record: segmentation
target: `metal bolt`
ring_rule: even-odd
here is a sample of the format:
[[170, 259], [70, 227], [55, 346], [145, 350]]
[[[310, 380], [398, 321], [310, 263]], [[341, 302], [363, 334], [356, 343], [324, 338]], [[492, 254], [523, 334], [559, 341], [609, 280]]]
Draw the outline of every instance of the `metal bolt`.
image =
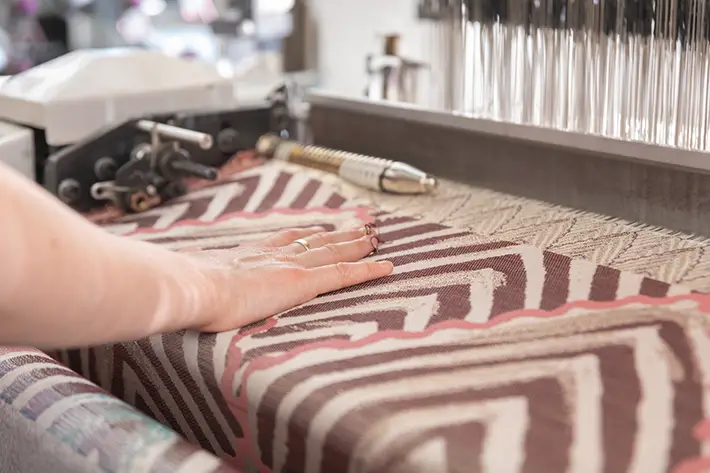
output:
[[131, 160], [138, 160], [142, 159], [146, 157], [150, 154], [151, 150], [151, 145], [147, 143], [141, 143], [133, 148], [130, 154]]
[[117, 171], [118, 167], [114, 159], [107, 156], [108, 157], [103, 157], [97, 160], [94, 165], [94, 170], [96, 177], [100, 180], [110, 180], [114, 178]]
[[81, 186], [77, 180], [71, 179], [66, 179], [61, 181], [59, 185], [57, 190], [58, 196], [62, 201], [68, 204], [74, 203], [80, 198], [81, 194]]
[[239, 146], [239, 140], [240, 136], [238, 132], [231, 128], [225, 128], [218, 133], [217, 138], [217, 143], [219, 150], [223, 153], [227, 154], [236, 152]]

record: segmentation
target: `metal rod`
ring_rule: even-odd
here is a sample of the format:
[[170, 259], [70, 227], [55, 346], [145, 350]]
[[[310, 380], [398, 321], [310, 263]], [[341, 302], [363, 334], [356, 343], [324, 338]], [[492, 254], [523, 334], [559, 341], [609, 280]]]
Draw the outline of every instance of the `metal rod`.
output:
[[208, 134], [166, 124], [156, 122], [148, 120], [141, 120], [136, 123], [136, 127], [141, 130], [153, 134], [157, 134], [164, 137], [196, 144], [201, 148], [207, 150], [213, 146], [213, 140], [212, 136]]
[[710, 9], [708, 0], [554, 0], [544, 1], [486, 0], [439, 0], [439, 10], [444, 12], [433, 21], [432, 57], [423, 59], [432, 64], [433, 107], [448, 111], [470, 113], [476, 117], [530, 125], [691, 150], [710, 151], [710, 95], [707, 85], [710, 74]]

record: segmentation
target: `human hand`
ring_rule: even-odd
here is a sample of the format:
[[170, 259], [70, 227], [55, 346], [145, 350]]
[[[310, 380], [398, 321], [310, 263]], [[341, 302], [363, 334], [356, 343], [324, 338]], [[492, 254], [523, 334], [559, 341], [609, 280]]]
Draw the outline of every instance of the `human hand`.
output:
[[193, 328], [201, 331], [216, 332], [234, 329], [277, 314], [313, 299], [319, 295], [388, 275], [393, 271], [393, 265], [389, 262], [359, 261], [377, 249], [379, 241], [371, 227], [367, 226], [360, 229], [328, 232], [319, 227], [281, 231], [261, 241], [241, 246], [231, 250], [211, 250], [191, 253], [206, 285], [197, 324]]

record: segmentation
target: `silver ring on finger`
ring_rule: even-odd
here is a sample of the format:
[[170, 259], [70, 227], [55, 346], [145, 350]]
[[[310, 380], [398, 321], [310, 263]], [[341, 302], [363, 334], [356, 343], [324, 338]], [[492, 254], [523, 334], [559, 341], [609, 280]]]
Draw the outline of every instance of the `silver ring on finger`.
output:
[[301, 246], [306, 251], [310, 251], [311, 248], [309, 242], [304, 239], [298, 239], [293, 242]]

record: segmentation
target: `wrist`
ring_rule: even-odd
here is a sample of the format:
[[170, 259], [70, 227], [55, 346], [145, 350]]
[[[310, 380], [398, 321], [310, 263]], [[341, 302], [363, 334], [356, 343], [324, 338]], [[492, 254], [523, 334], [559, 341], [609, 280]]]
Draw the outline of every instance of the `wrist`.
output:
[[169, 292], [168, 298], [174, 301], [175, 305], [180, 305], [179, 314], [173, 318], [168, 313], [166, 317], [179, 326], [171, 327], [171, 330], [189, 329], [193, 330], [198, 329], [212, 323], [216, 316], [217, 310], [220, 305], [220, 284], [219, 271], [198, 258], [182, 253], [167, 250], [175, 260], [175, 271], [172, 275], [174, 287]]
[[159, 308], [156, 314], [156, 318], [161, 324], [160, 332], [168, 332], [185, 329], [197, 329], [210, 323], [214, 317], [215, 309], [218, 304], [218, 282], [214, 276], [213, 271], [197, 258], [161, 248], [165, 253], [166, 262], [162, 269], [164, 273]]
[[206, 267], [196, 258], [149, 243], [132, 240], [126, 240], [132, 247], [142, 275], [137, 277], [135, 283], [143, 287], [135, 289], [147, 295], [150, 302], [150, 323], [147, 329], [151, 334], [170, 332], [185, 329], [194, 329], [208, 324], [212, 319], [217, 302], [217, 282]]

